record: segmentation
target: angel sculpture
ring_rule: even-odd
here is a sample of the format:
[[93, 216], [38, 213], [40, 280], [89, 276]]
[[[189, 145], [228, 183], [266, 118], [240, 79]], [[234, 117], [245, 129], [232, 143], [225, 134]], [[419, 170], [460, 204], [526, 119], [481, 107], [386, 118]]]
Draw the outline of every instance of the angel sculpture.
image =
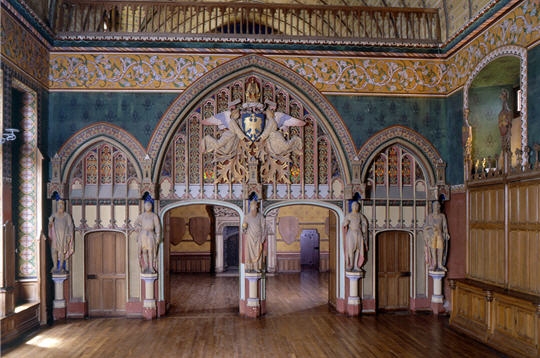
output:
[[237, 109], [232, 111], [228, 110], [217, 114], [202, 121], [202, 125], [217, 125], [220, 130], [224, 130], [219, 139], [217, 139], [209, 135], [204, 137], [201, 143], [201, 150], [203, 153], [210, 152], [215, 152], [216, 156], [216, 161], [222, 161], [233, 158], [237, 153], [239, 142], [244, 136], [243, 132], [236, 121], [239, 117], [239, 112]]
[[[241, 115], [238, 109], [221, 112], [202, 121], [202, 125], [216, 125], [223, 131], [219, 139], [206, 135], [201, 142], [201, 152], [214, 152], [215, 156], [214, 162], [218, 165], [218, 170], [225, 181], [230, 181], [231, 174], [235, 180], [241, 181], [246, 172], [247, 159], [254, 154], [264, 165], [262, 172], [267, 174], [272, 173], [282, 173], [275, 177], [286, 177], [283, 173], [289, 165], [291, 153], [300, 154], [303, 148], [300, 137], [286, 138], [282, 130], [291, 126], [304, 126], [305, 122], [284, 113], [269, 110], [265, 111], [266, 119], [264, 128], [260, 128], [264, 122], [254, 123], [248, 122], [242, 129], [238, 121]], [[254, 103], [250, 103], [243, 109], [261, 110], [263, 105], [259, 103], [255, 109]], [[260, 132], [260, 136], [255, 135]], [[246, 116], [245, 112], [242, 116]]]
[[300, 154], [302, 150], [303, 146], [301, 139], [296, 136], [290, 139], [286, 139], [283, 131], [286, 127], [295, 126], [304, 126], [305, 122], [284, 113], [266, 110], [267, 124], [261, 136], [261, 140], [264, 144], [266, 151], [272, 159], [276, 160], [285, 161], [291, 153]]

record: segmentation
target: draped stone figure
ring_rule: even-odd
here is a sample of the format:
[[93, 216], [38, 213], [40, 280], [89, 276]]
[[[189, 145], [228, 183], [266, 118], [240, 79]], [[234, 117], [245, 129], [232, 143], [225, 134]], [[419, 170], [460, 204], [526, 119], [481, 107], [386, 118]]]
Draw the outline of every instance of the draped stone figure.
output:
[[437, 201], [433, 203], [433, 212], [427, 216], [424, 228], [424, 237], [426, 241], [426, 260], [430, 270], [439, 271], [447, 271], [445, 266], [448, 247], [448, 242], [450, 238], [448, 230], [447, 220], [445, 214], [440, 212], [440, 203]]
[[364, 214], [359, 212], [360, 205], [356, 201], [351, 204], [351, 211], [346, 215], [343, 226], [345, 233], [346, 266], [346, 270], [351, 271], [360, 271], [366, 260], [366, 255], [368, 247], [368, 221]]
[[263, 268], [264, 245], [267, 233], [265, 219], [258, 209], [257, 201], [253, 201], [249, 203], [248, 214], [244, 217], [243, 229], [245, 237], [245, 259], [246, 271], [251, 272], [261, 272]]
[[139, 261], [142, 274], [143, 273], [157, 273], [157, 256], [158, 246], [160, 241], [161, 229], [160, 221], [158, 215], [152, 211], [152, 201], [146, 200], [144, 204], [144, 212], [139, 215], [134, 223], [135, 227], [138, 232], [137, 240], [139, 253]]
[[74, 251], [74, 227], [73, 220], [70, 214], [65, 211], [65, 204], [63, 200], [58, 200], [56, 213], [50, 216], [49, 220], [48, 229], [49, 238], [51, 243], [51, 253], [54, 267], [53, 265], [52, 273], [63, 273], [67, 272], [66, 267], [66, 261], [70, 258]]

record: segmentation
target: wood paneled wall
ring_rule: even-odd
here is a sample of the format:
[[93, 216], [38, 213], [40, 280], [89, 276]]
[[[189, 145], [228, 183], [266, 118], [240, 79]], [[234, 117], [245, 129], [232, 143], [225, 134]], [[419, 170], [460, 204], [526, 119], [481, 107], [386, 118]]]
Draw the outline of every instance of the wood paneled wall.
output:
[[496, 185], [491, 187], [485, 188], [484, 187], [472, 189], [469, 196], [470, 200], [469, 222], [470, 226], [468, 248], [468, 275], [472, 278], [502, 286], [505, 284], [505, 271], [506, 267], [505, 250], [505, 189], [504, 185]]
[[210, 253], [183, 253], [173, 252], [170, 256], [170, 272], [175, 273], [207, 273], [211, 272], [211, 257]]
[[509, 187], [509, 227], [508, 250], [508, 288], [533, 294], [540, 294], [540, 218], [539, 214], [540, 206], [540, 180], [530, 182], [512, 183]]
[[468, 209], [467, 279], [452, 282], [452, 308], [450, 325], [512, 356], [540, 357], [540, 274], [540, 179], [540, 173], [534, 173], [514, 173], [482, 183], [473, 183], [468, 189], [469, 204]]

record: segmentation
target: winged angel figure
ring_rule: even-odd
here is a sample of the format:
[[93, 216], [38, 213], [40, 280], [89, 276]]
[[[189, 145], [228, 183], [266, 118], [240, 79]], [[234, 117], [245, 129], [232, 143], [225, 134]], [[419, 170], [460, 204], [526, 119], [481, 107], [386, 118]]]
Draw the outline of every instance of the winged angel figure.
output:
[[240, 115], [240, 109], [234, 109], [221, 112], [202, 121], [202, 125], [217, 125], [222, 132], [218, 139], [208, 135], [204, 137], [201, 143], [201, 151], [205, 153], [214, 152], [214, 161], [217, 165], [218, 173], [218, 180], [242, 182], [247, 179], [247, 160], [254, 155], [262, 163], [261, 176], [267, 180], [275, 180], [289, 183], [288, 176], [286, 172], [289, 165], [291, 153], [301, 155], [303, 147], [301, 139], [297, 136], [287, 139], [283, 131], [292, 126], [304, 126], [305, 122], [284, 113], [266, 110], [266, 123], [260, 136], [254, 140], [243, 131], [238, 122]]

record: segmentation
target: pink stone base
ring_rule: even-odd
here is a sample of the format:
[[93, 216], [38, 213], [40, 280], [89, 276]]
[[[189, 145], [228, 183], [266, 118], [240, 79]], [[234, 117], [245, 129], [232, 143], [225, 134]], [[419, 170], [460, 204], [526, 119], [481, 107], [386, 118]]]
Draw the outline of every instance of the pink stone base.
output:
[[53, 317], [55, 321], [58, 320], [65, 320], [67, 311], [65, 307], [61, 308], [54, 308], [53, 311]]
[[431, 302], [431, 307], [433, 314], [438, 315], [438, 314], [442, 314], [446, 312], [444, 308], [443, 303], [437, 303]]
[[88, 316], [88, 302], [71, 301], [67, 303], [67, 316], [71, 318], [83, 318]]
[[356, 305], [348, 304], [347, 307], [347, 315], [352, 317], [355, 316], [359, 316], [361, 311], [362, 311], [362, 304], [360, 300], [360, 304]]
[[154, 308], [147, 308], [143, 307], [142, 314], [143, 318], [148, 320], [155, 319], [157, 316], [157, 310]]
[[375, 299], [371, 298], [369, 299], [363, 299], [362, 302], [362, 312], [367, 312], [372, 313], [376, 311], [376, 303]]
[[346, 300], [338, 298], [336, 302], [336, 311], [340, 313], [346, 313], [347, 304]]
[[158, 317], [160, 317], [166, 315], [166, 302], [162, 300], [161, 301], [157, 301], [157, 313]]

